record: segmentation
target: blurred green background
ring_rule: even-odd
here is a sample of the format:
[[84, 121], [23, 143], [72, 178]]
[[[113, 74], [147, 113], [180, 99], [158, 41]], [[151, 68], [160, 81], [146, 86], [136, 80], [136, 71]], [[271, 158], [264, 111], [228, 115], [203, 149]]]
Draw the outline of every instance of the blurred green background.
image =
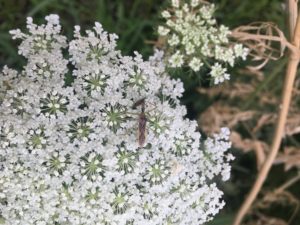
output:
[[[24, 30], [27, 16], [33, 17], [36, 23], [44, 23], [44, 17], [49, 14], [56, 14], [60, 16], [64, 34], [68, 37], [72, 37], [74, 25], [81, 25], [82, 29], [88, 29], [92, 27], [95, 21], [99, 21], [107, 31], [119, 34], [118, 48], [125, 54], [132, 54], [136, 49], [146, 57], [152, 54], [153, 46], [145, 42], [149, 40], [157, 40], [155, 29], [160, 20], [159, 13], [168, 2], [160, 0], [0, 0], [0, 69], [5, 65], [11, 67], [21, 69], [25, 62], [23, 58], [17, 55], [17, 42], [10, 39], [9, 30], [17, 28]], [[287, 34], [286, 16], [284, 8], [284, 0], [214, 0], [217, 7], [216, 15], [218, 20], [231, 28], [257, 21], [269, 21], [275, 23]], [[257, 174], [255, 156], [253, 152], [245, 154], [233, 148], [236, 159], [233, 166], [232, 178], [228, 183], [219, 183], [225, 194], [226, 208], [209, 225], [223, 225], [230, 224], [245, 195], [249, 190]], [[208, 99], [200, 94], [194, 89], [202, 84], [194, 81], [192, 75], [183, 79], [186, 89], [182, 102], [187, 105], [190, 118], [197, 119], [200, 114], [217, 99]], [[264, 69], [265, 74], [270, 73], [274, 75], [264, 83], [262, 89], [272, 89], [274, 95], [279, 96], [281, 91], [285, 60], [280, 60], [275, 62], [270, 62]], [[287, 177], [292, 176], [295, 171], [284, 173], [282, 166], [276, 166], [273, 170], [265, 185], [267, 189], [272, 189], [280, 184]], [[275, 206], [268, 213], [288, 220], [293, 213], [293, 209], [283, 209]], [[259, 97], [259, 90], [249, 102], [249, 106], [256, 107], [254, 98]], [[238, 71], [246, 64], [239, 64], [232, 73], [238, 75]], [[299, 210], [298, 217], [293, 219], [291, 224], [300, 225]], [[273, 130], [269, 129], [263, 138], [268, 139], [272, 134]], [[279, 68], [275, 75], [273, 72], [274, 68]]]
[[[33, 17], [36, 23], [44, 22], [45, 15], [50, 14], [59, 14], [61, 19], [65, 35], [72, 38], [73, 26], [80, 24], [83, 29], [93, 26], [94, 21], [99, 21], [107, 31], [116, 33], [120, 36], [119, 47], [124, 54], [130, 54], [135, 50], [139, 50], [145, 57], [152, 53], [152, 45], [145, 44], [145, 40], [155, 40], [156, 37], [154, 29], [159, 21], [158, 13], [169, 1], [155, 0], [55, 0], [0, 0], [0, 67], [6, 64], [20, 67], [24, 63], [20, 57], [17, 58], [16, 43], [11, 40], [8, 31], [12, 29], [25, 27], [25, 18], [29, 16]], [[255, 21], [272, 21], [276, 23], [281, 27], [284, 27], [284, 21], [281, 1], [267, 0], [247, 0], [243, 1], [235, 0], [214, 0], [218, 7], [217, 18], [230, 27], [233, 27]]]

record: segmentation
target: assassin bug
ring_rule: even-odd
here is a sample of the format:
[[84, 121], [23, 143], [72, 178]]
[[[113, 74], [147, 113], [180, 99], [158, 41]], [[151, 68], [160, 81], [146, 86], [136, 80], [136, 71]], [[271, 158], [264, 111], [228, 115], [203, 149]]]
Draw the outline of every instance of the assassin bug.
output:
[[143, 147], [145, 143], [146, 137], [146, 128], [147, 118], [145, 112], [145, 98], [143, 98], [137, 101], [133, 104], [132, 109], [136, 109], [139, 106], [141, 106], [141, 112], [138, 117], [138, 142], [140, 147]]

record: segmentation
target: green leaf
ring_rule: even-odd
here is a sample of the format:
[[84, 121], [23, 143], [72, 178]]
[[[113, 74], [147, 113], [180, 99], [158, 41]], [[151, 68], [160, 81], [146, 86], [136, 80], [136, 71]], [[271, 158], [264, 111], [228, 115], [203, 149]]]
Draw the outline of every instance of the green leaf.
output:
[[3, 218], [0, 214], [0, 224], [5, 224], [5, 221], [4, 216]]

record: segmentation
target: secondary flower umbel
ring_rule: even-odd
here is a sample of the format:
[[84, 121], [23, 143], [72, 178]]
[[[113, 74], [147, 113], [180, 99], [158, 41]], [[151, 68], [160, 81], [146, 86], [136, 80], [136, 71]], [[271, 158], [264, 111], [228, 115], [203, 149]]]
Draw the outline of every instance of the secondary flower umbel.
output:
[[[158, 32], [161, 37], [166, 40], [166, 57], [171, 67], [178, 68], [178, 67], [187, 66], [197, 73], [200, 69], [205, 66], [210, 68], [212, 72], [210, 74], [213, 80], [214, 84], [218, 84], [226, 80], [230, 79], [230, 75], [226, 71], [226, 66], [228, 65], [232, 67], [237, 59], [240, 58], [245, 59], [248, 53], [248, 49], [239, 44], [230, 43], [229, 38], [230, 31], [225, 25], [217, 26], [216, 21], [213, 16], [216, 7], [210, 3], [198, 0], [173, 0], [172, 3], [171, 8], [162, 12], [165, 23], [158, 27]], [[215, 73], [216, 62], [220, 69]]]

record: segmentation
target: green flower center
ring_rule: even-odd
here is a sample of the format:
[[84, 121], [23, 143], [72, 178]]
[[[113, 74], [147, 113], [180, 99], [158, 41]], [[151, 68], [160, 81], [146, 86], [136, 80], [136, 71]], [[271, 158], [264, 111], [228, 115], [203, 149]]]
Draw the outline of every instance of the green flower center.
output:
[[170, 172], [169, 168], [167, 167], [163, 161], [158, 161], [152, 166], [151, 167], [149, 171], [150, 179], [151, 184], [159, 184], [163, 182], [163, 180], [164, 180], [169, 176]]
[[76, 120], [73, 120], [69, 126], [69, 129], [68, 134], [72, 142], [75, 139], [86, 142], [89, 141], [89, 136], [93, 131], [93, 129], [91, 129], [91, 124], [93, 121], [93, 120], [87, 117], [81, 117]]
[[93, 180], [104, 177], [105, 170], [106, 168], [102, 163], [103, 159], [101, 155], [96, 155], [95, 153], [91, 153], [81, 158], [81, 160], [82, 174], [86, 176], [88, 179]]
[[51, 51], [52, 47], [51, 46], [51, 40], [47, 40], [41, 35], [34, 37], [34, 44], [33, 49], [36, 53], [40, 51], [40, 50], [44, 50]]
[[87, 60], [91, 61], [95, 59], [99, 61], [101, 58], [105, 53], [103, 49], [102, 47], [101, 49], [101, 47], [97, 45], [98, 46], [94, 46], [90, 45], [90, 50], [87, 56]]
[[62, 96], [55, 93], [52, 95], [48, 94], [47, 97], [48, 98], [43, 98], [40, 100], [41, 110], [42, 113], [47, 114], [55, 115], [58, 112], [63, 112], [63, 113], [67, 112], [67, 107], [68, 103], [67, 99]]
[[85, 90], [89, 93], [87, 94], [91, 95], [92, 91], [100, 92], [102, 95], [104, 92], [105, 88], [107, 85], [106, 81], [107, 81], [108, 78], [109, 77], [103, 74], [95, 74], [87, 76], [84, 80], [85, 84], [84, 82]]
[[128, 203], [129, 195], [128, 197], [127, 193], [121, 192], [119, 192], [116, 188], [114, 192], [115, 196], [111, 205], [113, 209], [115, 214], [121, 214], [125, 212], [128, 207]]
[[128, 173], [133, 172], [134, 168], [136, 165], [137, 161], [137, 157], [136, 153], [132, 152], [125, 151], [124, 147], [123, 149], [122, 147], [121, 149], [116, 155], [116, 156], [118, 159], [118, 161], [117, 166], [119, 171], [123, 171], [127, 174]]
[[127, 113], [125, 107], [118, 105], [114, 106], [110, 106], [106, 107], [107, 108], [103, 110], [103, 114], [106, 118], [108, 126], [111, 130], [112, 129], [115, 133], [119, 127], [120, 129], [121, 124], [126, 121]]

